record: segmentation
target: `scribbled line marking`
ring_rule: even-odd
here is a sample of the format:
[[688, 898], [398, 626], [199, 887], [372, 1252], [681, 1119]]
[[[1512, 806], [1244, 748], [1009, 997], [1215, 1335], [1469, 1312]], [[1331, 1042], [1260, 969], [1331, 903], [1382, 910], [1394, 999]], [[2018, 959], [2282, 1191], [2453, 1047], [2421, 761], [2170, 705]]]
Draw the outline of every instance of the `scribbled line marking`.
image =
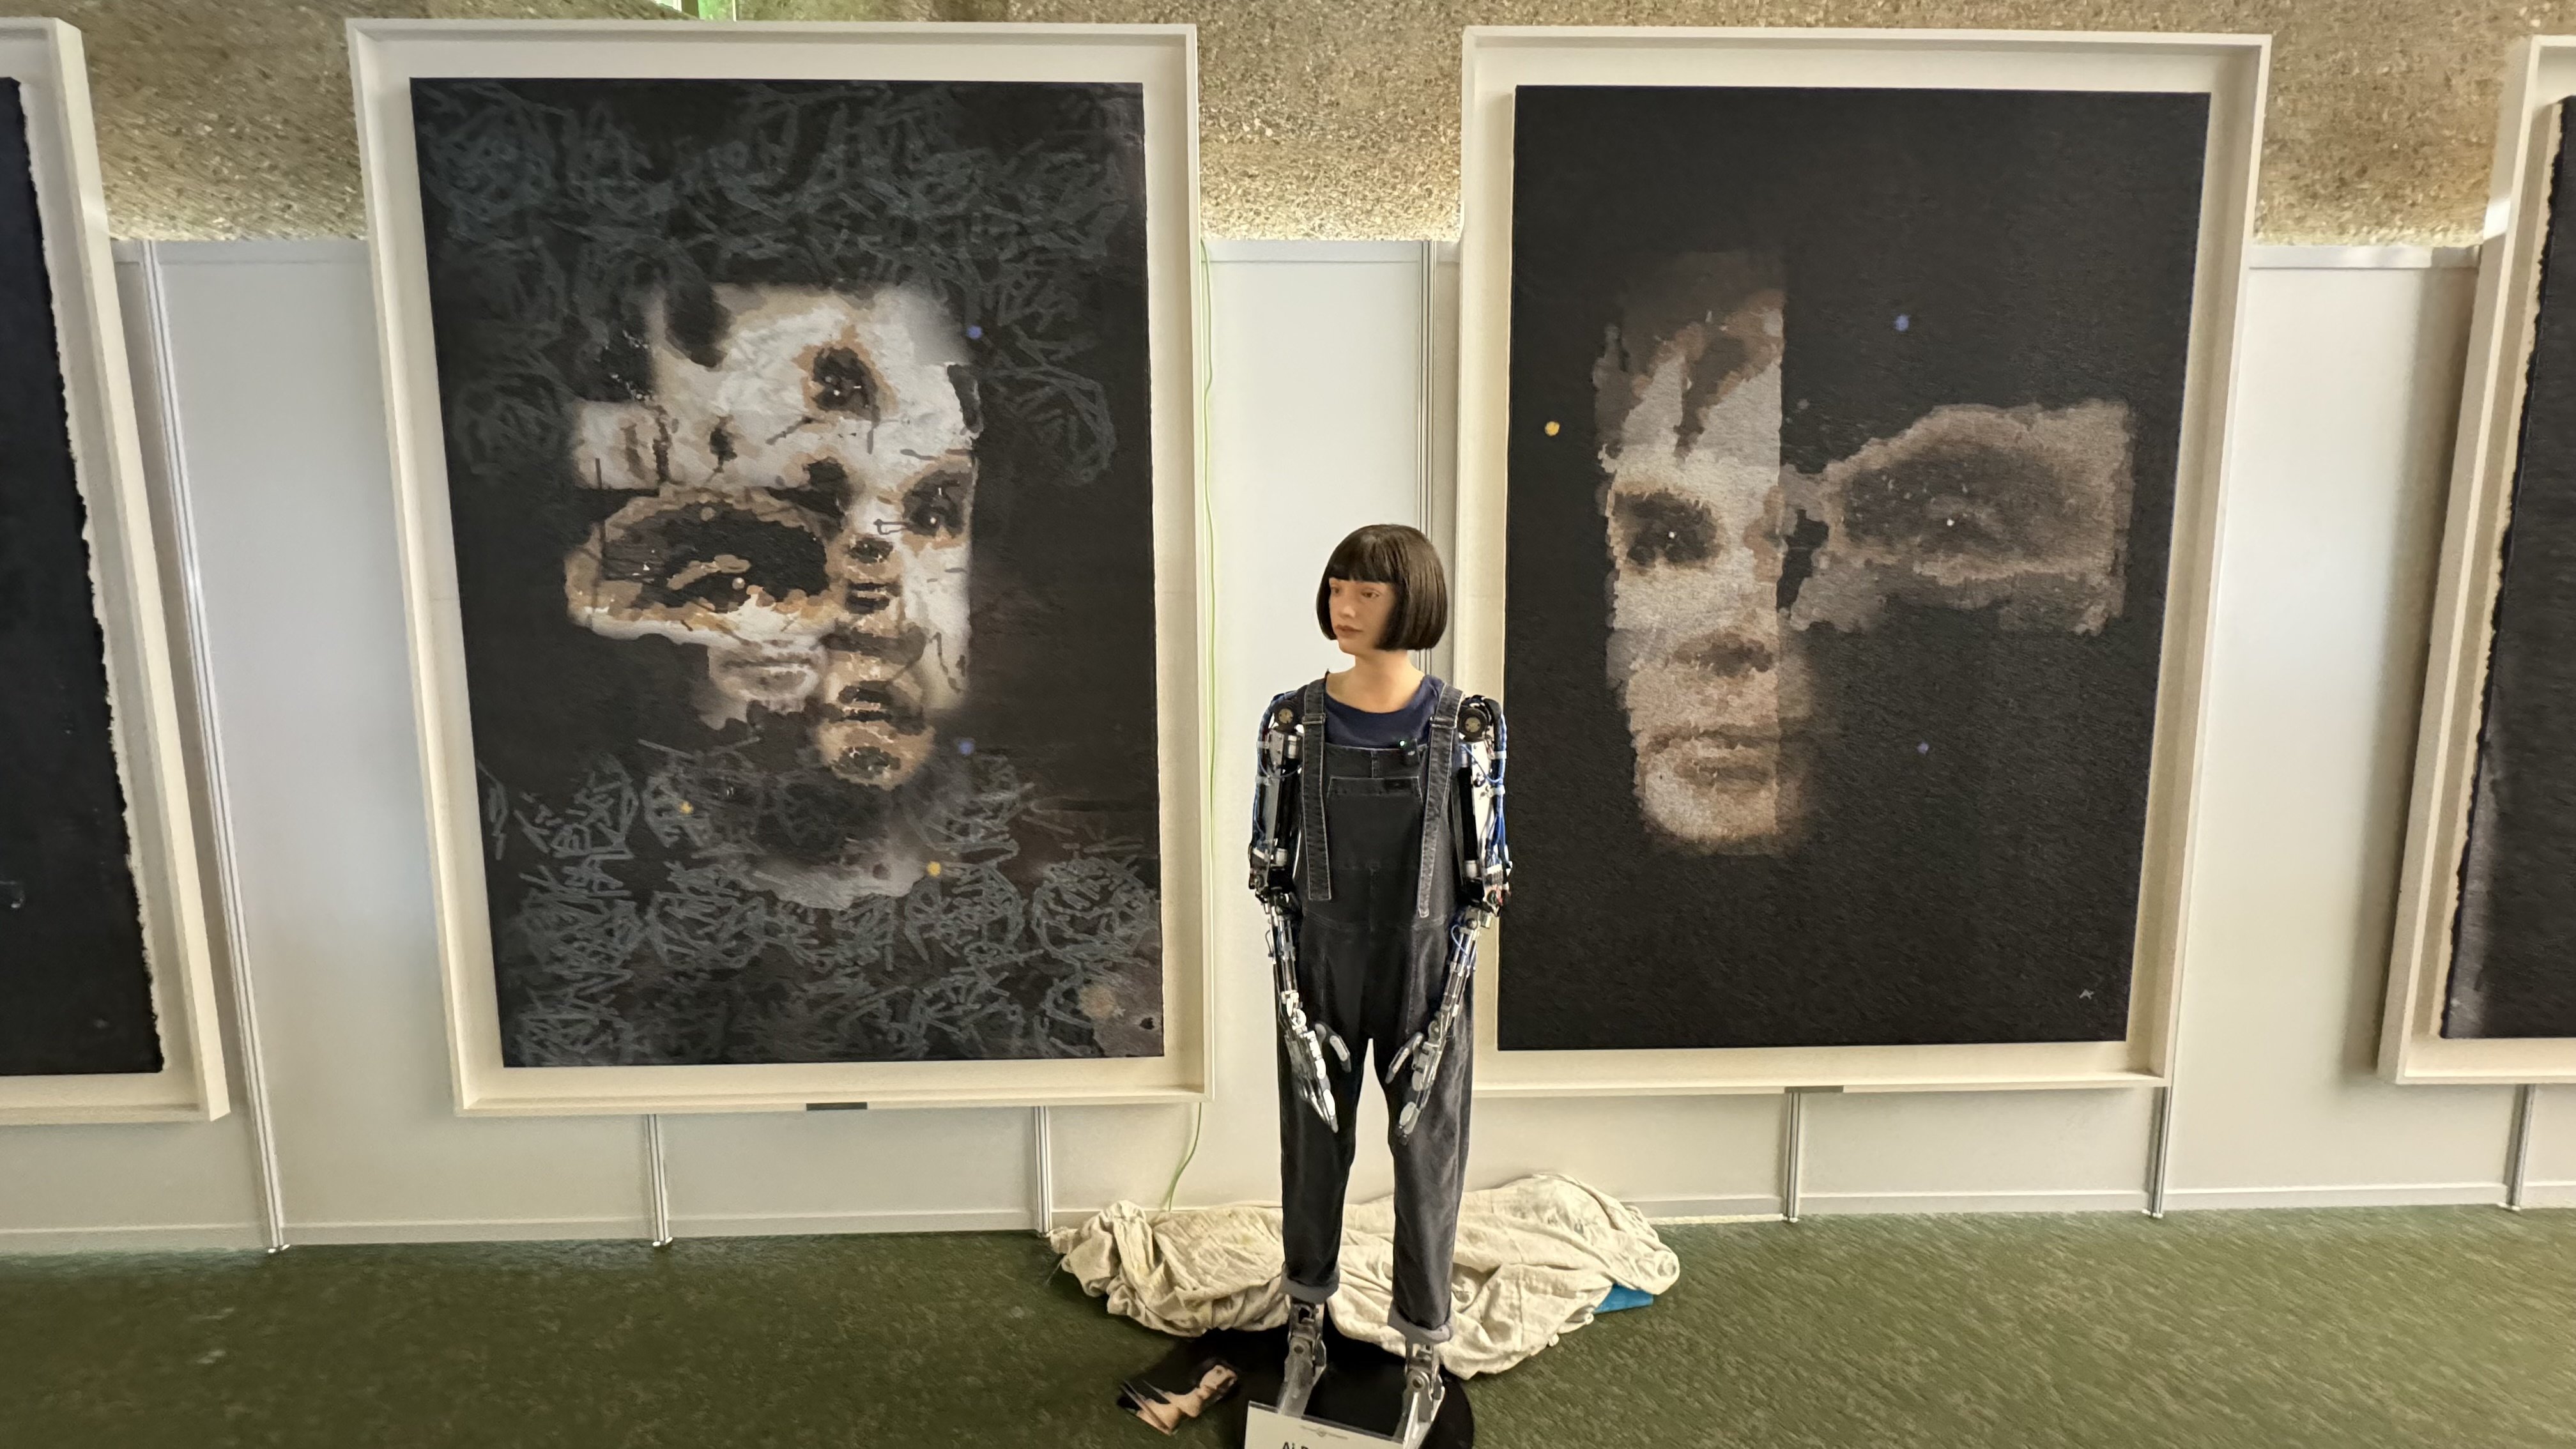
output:
[[[1131, 869], [1142, 844], [1122, 839], [1076, 843], [1077, 856], [1048, 865], [1027, 891], [998, 867], [1020, 853], [1015, 823], [1060, 836], [1082, 833], [1041, 803], [1003, 759], [976, 759], [972, 787], [924, 821], [931, 845], [953, 865], [909, 894], [825, 910], [784, 902], [736, 878], [737, 862], [668, 865], [658, 887], [634, 887], [612, 868], [638, 859], [633, 833], [640, 824], [668, 847], [687, 837], [710, 847], [701, 822], [676, 819], [673, 802], [744, 765], [721, 750], [668, 753], [669, 763], [640, 782], [617, 762], [602, 762], [561, 812], [495, 783], [485, 806], [545, 861], [519, 873], [532, 891], [503, 931], [534, 998], [512, 1023], [524, 1064], [596, 1065], [713, 1060], [919, 1059], [943, 1042], [977, 1042], [993, 1058], [1089, 1055], [1094, 1021], [1084, 1002], [1160, 954], [1158, 899]], [[764, 1003], [709, 1010], [706, 994], [772, 951], [812, 974]], [[1009, 997], [1005, 975], [1035, 969], [1052, 978], [1033, 1016]]]

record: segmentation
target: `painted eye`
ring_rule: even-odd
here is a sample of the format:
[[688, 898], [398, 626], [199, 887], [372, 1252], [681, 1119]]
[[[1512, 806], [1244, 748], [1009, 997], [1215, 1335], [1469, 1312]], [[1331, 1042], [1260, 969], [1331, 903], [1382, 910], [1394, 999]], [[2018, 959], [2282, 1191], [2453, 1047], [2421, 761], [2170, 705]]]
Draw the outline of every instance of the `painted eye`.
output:
[[1616, 519], [1625, 542], [1623, 550], [1627, 563], [1649, 568], [1667, 565], [1696, 565], [1708, 559], [1716, 543], [1716, 525], [1706, 510], [1696, 503], [1667, 493], [1620, 497], [1615, 503]]
[[636, 603], [647, 608], [678, 609], [698, 607], [726, 613], [742, 604], [756, 591], [775, 601], [820, 592], [827, 584], [822, 539], [807, 528], [723, 506], [709, 504], [658, 512], [630, 522], [610, 524], [601, 542], [601, 576], [636, 586]]
[[868, 368], [855, 352], [846, 348], [826, 348], [815, 358], [812, 375], [814, 409], [822, 411], [874, 415], [876, 411], [876, 387]]
[[959, 534], [964, 528], [971, 475], [959, 472], [944, 472], [921, 480], [908, 489], [903, 502], [904, 527], [908, 533], [923, 537], [944, 537]]

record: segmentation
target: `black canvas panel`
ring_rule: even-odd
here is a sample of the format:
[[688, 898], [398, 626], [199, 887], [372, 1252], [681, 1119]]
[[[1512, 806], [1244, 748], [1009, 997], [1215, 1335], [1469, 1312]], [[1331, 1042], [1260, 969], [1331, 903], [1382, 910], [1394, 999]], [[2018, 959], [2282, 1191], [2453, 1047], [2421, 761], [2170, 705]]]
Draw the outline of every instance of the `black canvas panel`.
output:
[[123, 796], [114, 755], [103, 636], [97, 616], [83, 502], [75, 472], [23, 103], [18, 82], [0, 77], [0, 675], [10, 686], [0, 692], [0, 1075], [149, 1073], [161, 1066]]
[[1112, 84], [424, 80], [412, 89], [505, 1060], [521, 1067], [1156, 1055], [1162, 1050], [1155, 657], [1141, 90]]
[[2576, 208], [2566, 207], [2569, 161], [2563, 140], [2551, 170], [2551, 209], [2489, 656], [2443, 1035], [2455, 1038], [2576, 1036], [2576, 713], [2576, 458], [2576, 239]]
[[1523, 87], [1516, 114], [1511, 338], [1507, 634], [1516, 880], [1500, 989], [1500, 1043], [1515, 1050], [2089, 1041], [2125, 1036], [2208, 116], [2204, 95], [1954, 91]]

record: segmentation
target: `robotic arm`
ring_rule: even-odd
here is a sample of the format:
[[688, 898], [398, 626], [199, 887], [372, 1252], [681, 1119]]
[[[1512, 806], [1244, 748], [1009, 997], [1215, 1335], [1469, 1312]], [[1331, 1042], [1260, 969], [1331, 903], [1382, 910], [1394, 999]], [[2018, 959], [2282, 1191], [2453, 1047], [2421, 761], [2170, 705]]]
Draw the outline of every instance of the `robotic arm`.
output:
[[1297, 915], [1295, 884], [1299, 770], [1304, 751], [1304, 731], [1292, 693], [1276, 697], [1264, 712], [1249, 855], [1251, 889], [1261, 900], [1266, 918], [1278, 1021], [1292, 1073], [1302, 1098], [1329, 1128], [1338, 1129], [1337, 1112], [1324, 1061], [1327, 1049], [1347, 1069], [1351, 1059], [1348, 1047], [1329, 1027], [1308, 1020], [1296, 981]]
[[1410, 1061], [1411, 1073], [1394, 1128], [1398, 1136], [1408, 1138], [1438, 1077], [1442, 1060], [1464, 1012], [1474, 971], [1477, 932], [1496, 918], [1508, 898], [1511, 867], [1505, 826], [1504, 779], [1507, 756], [1507, 727], [1498, 705], [1483, 696], [1471, 696], [1462, 703], [1458, 728], [1454, 797], [1460, 806], [1461, 875], [1457, 905], [1449, 924], [1449, 950], [1439, 1002], [1430, 1024], [1395, 1055], [1386, 1072], [1390, 1082]]

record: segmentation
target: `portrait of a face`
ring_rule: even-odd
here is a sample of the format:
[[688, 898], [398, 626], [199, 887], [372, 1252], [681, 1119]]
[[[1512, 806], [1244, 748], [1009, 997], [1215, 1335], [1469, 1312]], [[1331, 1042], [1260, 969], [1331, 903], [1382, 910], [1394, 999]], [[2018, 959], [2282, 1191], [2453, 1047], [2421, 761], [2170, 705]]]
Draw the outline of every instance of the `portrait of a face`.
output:
[[1639, 289], [1595, 366], [1604, 524], [1610, 556], [1609, 678], [1625, 709], [1636, 757], [1635, 795], [1646, 820], [1671, 843], [1715, 852], [1775, 853], [1797, 839], [1809, 759], [1803, 747], [1814, 714], [1806, 638], [1815, 628], [1865, 632], [1893, 602], [1922, 608], [1990, 609], [2003, 629], [2097, 632], [2120, 611], [2131, 488], [2128, 408], [2103, 399], [2060, 408], [1936, 405], [1892, 438], [1876, 439], [1811, 475], [1783, 465], [1780, 373], [1789, 342], [1776, 256], [1736, 253], [1682, 256]]
[[1735, 254], [1688, 259], [1671, 279], [1672, 289], [1634, 311], [1614, 333], [1595, 370], [1605, 482], [1601, 494], [1610, 558], [1609, 678], [1623, 700], [1637, 757], [1635, 791], [1648, 820], [1671, 838], [1715, 849], [1756, 846], [1779, 839], [1796, 810], [1796, 779], [1780, 758], [1800, 708], [1778, 595], [1785, 547], [1780, 454], [1780, 379], [1784, 326], [1776, 258]]
[[1139, 87], [1126, 84], [443, 79], [415, 81], [413, 98], [502, 1053], [508, 1067], [1036, 1059], [1160, 1055], [1164, 1023], [1150, 390]]
[[1513, 102], [1501, 637], [1513, 736], [1514, 911], [1501, 927], [1495, 1035], [1504, 1051], [1958, 1045], [2127, 1039], [2162, 672], [2211, 103], [2203, 94], [1772, 86], [1520, 85]]
[[857, 296], [809, 289], [717, 288], [697, 346], [677, 341], [667, 300], [650, 309], [650, 397], [634, 403], [583, 403], [578, 421], [576, 471], [585, 486], [636, 494], [564, 558], [564, 583], [572, 618], [608, 638], [660, 636], [704, 651], [705, 683], [698, 706], [710, 728], [758, 710], [807, 718], [814, 746], [831, 772], [857, 785], [891, 787], [914, 777], [930, 755], [934, 725], [965, 696], [977, 406], [961, 327], [934, 298], [896, 286]]

